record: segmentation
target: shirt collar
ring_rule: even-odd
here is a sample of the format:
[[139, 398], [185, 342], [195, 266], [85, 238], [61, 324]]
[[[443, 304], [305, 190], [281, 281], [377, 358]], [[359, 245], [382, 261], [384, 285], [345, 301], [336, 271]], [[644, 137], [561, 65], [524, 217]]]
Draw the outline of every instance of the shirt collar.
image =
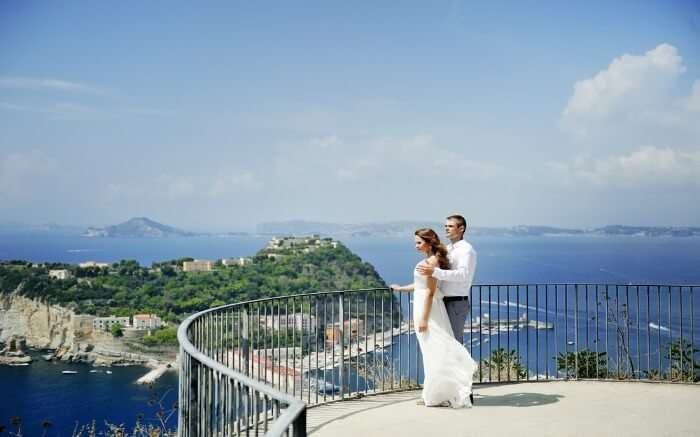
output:
[[462, 245], [466, 244], [466, 242], [462, 239], [463, 240], [457, 240], [459, 241], [452, 243], [451, 241], [448, 245], [448, 248], [456, 248], [461, 246]]

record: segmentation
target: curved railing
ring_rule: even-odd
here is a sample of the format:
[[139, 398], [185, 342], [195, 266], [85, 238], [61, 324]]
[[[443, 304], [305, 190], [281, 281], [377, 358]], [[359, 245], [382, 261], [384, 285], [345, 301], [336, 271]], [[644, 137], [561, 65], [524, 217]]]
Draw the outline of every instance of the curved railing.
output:
[[[203, 311], [188, 318], [177, 331], [181, 347], [180, 368], [179, 436], [259, 434], [275, 435], [306, 435], [306, 406], [374, 394], [420, 387], [423, 377], [420, 353], [413, 330], [412, 295], [382, 288], [308, 293], [248, 301]], [[561, 379], [646, 380], [693, 384], [700, 380], [700, 365], [697, 360], [695, 307], [700, 286], [686, 285], [547, 284], [473, 285], [470, 302], [471, 314], [465, 325], [463, 342], [479, 365], [475, 379], [477, 383], [557, 380]]]

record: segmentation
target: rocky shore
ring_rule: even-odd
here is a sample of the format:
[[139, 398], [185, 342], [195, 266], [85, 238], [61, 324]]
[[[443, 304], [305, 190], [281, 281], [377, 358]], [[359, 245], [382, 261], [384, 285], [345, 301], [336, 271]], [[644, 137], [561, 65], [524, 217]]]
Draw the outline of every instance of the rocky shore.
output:
[[150, 354], [141, 350], [137, 352], [131, 351], [129, 342], [113, 338], [109, 333], [87, 331], [80, 322], [80, 318], [70, 309], [13, 294], [0, 294], [0, 364], [14, 365], [31, 362], [31, 357], [26, 354], [26, 349], [43, 350], [45, 359], [76, 363], [86, 363], [95, 366], [125, 366], [136, 365], [154, 368], [170, 363], [175, 359], [175, 350]]

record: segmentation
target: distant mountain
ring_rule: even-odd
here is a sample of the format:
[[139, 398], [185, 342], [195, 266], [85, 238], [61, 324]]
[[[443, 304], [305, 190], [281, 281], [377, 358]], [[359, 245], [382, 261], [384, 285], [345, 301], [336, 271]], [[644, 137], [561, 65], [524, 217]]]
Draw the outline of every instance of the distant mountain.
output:
[[[286, 234], [299, 235], [319, 234], [337, 236], [366, 236], [389, 237], [404, 237], [411, 234], [417, 229], [423, 227], [430, 227], [442, 235], [443, 224], [439, 222], [428, 222], [408, 221], [377, 223], [353, 224], [341, 224], [314, 222], [297, 220], [293, 221], [269, 222], [258, 225], [257, 229], [258, 233], [282, 235]], [[680, 237], [700, 237], [700, 227], [645, 227], [617, 225], [591, 229], [562, 228], [546, 226], [538, 226], [521, 225], [510, 227], [469, 227], [468, 236], [508, 236], [512, 237], [527, 236], [619, 236], [623, 235], [653, 237], [667, 236]]]
[[652, 237], [661, 236], [687, 237], [696, 236], [700, 236], [700, 227], [647, 227], [635, 226], [611, 225], [596, 229], [595, 228], [592, 232], [596, 234], [607, 235], [623, 235], [646, 236]]
[[133, 238], [154, 238], [175, 237], [194, 236], [199, 234], [191, 232], [185, 231], [159, 223], [145, 217], [137, 217], [120, 224], [101, 228], [89, 227], [83, 236], [89, 237], [110, 237]]
[[83, 232], [84, 227], [82, 227], [71, 225], [61, 225], [53, 223], [39, 224], [29, 224], [17, 222], [7, 222], [5, 223], [0, 223], [0, 232], [9, 233], [45, 233], [49, 234], [70, 236], [79, 235]]
[[403, 236], [411, 233], [417, 229], [423, 227], [431, 227], [437, 230], [442, 229], [442, 224], [433, 222], [419, 222], [415, 221], [376, 223], [354, 224], [343, 224], [316, 222], [297, 220], [292, 221], [270, 222], [258, 224], [257, 229], [258, 234], [277, 234], [306, 235], [315, 234], [341, 236], [383, 236], [388, 237], [397, 236]]

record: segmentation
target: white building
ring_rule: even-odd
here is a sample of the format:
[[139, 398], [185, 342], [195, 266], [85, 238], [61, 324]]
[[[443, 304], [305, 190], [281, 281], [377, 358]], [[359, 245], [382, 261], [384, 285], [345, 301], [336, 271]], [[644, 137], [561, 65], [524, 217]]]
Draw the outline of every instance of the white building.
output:
[[315, 331], [316, 327], [316, 317], [305, 313], [293, 313], [295, 314], [261, 316], [260, 320], [267, 328], [275, 330], [286, 329], [292, 329], [306, 331]]
[[206, 260], [197, 260], [193, 261], [187, 261], [183, 262], [183, 272], [190, 272], [213, 271], [213, 262]]
[[110, 263], [104, 263], [92, 261], [87, 261], [85, 262], [79, 263], [79, 267], [83, 268], [94, 267], [101, 268], [105, 268], [109, 267]]
[[252, 263], [252, 259], [248, 257], [240, 257], [238, 258], [234, 258], [222, 259], [221, 261], [224, 266], [232, 266], [236, 265], [240, 266], [244, 266], [248, 265]]
[[137, 314], [133, 316], [133, 328], [138, 330], [155, 329], [162, 327], [162, 321], [157, 315], [153, 314]]
[[50, 270], [49, 273], [49, 277], [61, 280], [64, 280], [69, 279], [73, 277], [72, 273], [68, 270], [64, 269], [58, 269], [56, 270]]
[[119, 324], [123, 327], [127, 327], [130, 326], [130, 322], [129, 317], [122, 317], [110, 316], [108, 317], [96, 317], [93, 321], [93, 328], [96, 332], [98, 330], [102, 331], [106, 330], [110, 330], [114, 325]]

